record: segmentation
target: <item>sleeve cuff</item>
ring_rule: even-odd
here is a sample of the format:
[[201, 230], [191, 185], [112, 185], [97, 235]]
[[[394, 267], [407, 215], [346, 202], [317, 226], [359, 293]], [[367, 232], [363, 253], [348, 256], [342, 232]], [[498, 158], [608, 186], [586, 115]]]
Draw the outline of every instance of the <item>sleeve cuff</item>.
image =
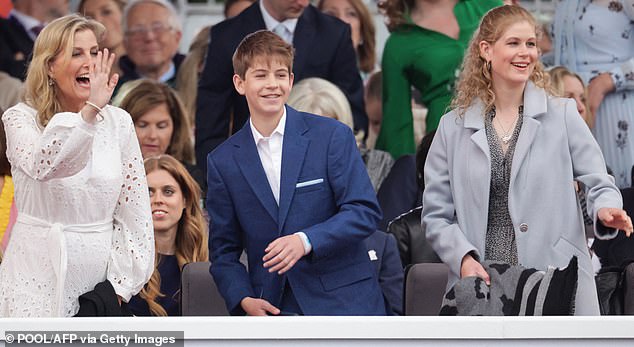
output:
[[304, 255], [305, 255], [309, 254], [312, 250], [312, 246], [307, 236], [304, 232], [296, 232], [295, 234], [299, 236], [302, 241], [304, 248]]

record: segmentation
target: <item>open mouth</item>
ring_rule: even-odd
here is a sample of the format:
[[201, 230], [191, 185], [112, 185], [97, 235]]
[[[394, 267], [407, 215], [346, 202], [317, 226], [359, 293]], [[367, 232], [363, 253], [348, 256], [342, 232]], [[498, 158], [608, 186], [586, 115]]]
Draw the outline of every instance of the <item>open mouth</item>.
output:
[[512, 63], [512, 65], [518, 68], [524, 69], [528, 67], [529, 65], [529, 63]]
[[84, 74], [77, 77], [76, 78], [77, 83], [80, 85], [89, 87], [90, 85], [90, 79], [88, 74]]
[[152, 211], [152, 215], [158, 217], [163, 217], [167, 215], [167, 212], [162, 210], [154, 210], [156, 211]]

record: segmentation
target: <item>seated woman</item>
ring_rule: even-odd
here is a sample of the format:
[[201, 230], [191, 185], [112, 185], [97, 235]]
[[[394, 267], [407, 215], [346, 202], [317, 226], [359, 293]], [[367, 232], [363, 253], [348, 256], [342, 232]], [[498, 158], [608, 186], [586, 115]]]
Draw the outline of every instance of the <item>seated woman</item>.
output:
[[176, 92], [168, 86], [162, 83], [147, 79], [135, 81], [120, 103], [119, 107], [129, 112], [134, 123], [142, 154], [144, 158], [165, 154], [171, 155], [183, 164], [201, 188], [204, 196], [206, 189], [206, 181], [204, 175], [194, 164], [194, 154], [192, 140], [190, 132], [190, 122], [182, 102]]
[[180, 297], [181, 271], [184, 265], [191, 262], [206, 261], [208, 256], [206, 224], [199, 202], [199, 187], [181, 163], [173, 157], [168, 155], [162, 155], [145, 159], [144, 164], [147, 177], [150, 196], [152, 216], [156, 245], [155, 269], [149, 281], [140, 293], [131, 299], [128, 307], [133, 314], [139, 316], [175, 316], [180, 315]]
[[[319, 78], [306, 78], [294, 85], [292, 89], [287, 104], [300, 111], [307, 112], [335, 119], [345, 124], [353, 130], [353, 121], [351, 108], [343, 92], [334, 84], [326, 80]], [[360, 148], [361, 155], [375, 191], [377, 191], [393, 165], [394, 160], [389, 153], [378, 150], [364, 148]], [[357, 135], [357, 144], [359, 144], [364, 137], [362, 133]]]

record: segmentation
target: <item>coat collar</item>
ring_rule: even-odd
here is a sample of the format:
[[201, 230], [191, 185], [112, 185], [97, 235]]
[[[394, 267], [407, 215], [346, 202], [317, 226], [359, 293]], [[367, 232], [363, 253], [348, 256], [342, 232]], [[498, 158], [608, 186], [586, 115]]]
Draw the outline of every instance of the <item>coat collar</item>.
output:
[[[526, 86], [524, 92], [524, 117], [537, 118], [547, 112], [547, 103], [548, 97], [546, 91], [542, 88], [537, 87], [533, 82], [529, 81]], [[484, 112], [485, 106], [483, 101], [478, 98], [474, 102], [466, 111], [464, 115], [464, 127], [479, 130], [484, 128]]]

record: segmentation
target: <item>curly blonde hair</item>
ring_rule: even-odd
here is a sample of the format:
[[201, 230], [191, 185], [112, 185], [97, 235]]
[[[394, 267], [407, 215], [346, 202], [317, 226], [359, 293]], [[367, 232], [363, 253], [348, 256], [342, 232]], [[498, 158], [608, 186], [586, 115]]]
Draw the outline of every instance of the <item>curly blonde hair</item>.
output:
[[[493, 107], [495, 100], [495, 95], [493, 91], [491, 72], [480, 52], [480, 42], [485, 41], [493, 44], [501, 37], [511, 24], [524, 21], [534, 26], [537, 36], [541, 35], [540, 26], [529, 12], [520, 6], [508, 5], [491, 9], [482, 19], [479, 27], [474, 34], [470, 42], [462, 64], [461, 72], [456, 85], [456, 92], [450, 107], [457, 110], [459, 115], [463, 115], [467, 108], [478, 98], [482, 100], [485, 105], [485, 114]], [[537, 61], [529, 79], [536, 85], [550, 92], [549, 77], [540, 61]]]
[[93, 32], [99, 43], [105, 32], [105, 27], [96, 21], [81, 16], [77, 14], [72, 14], [54, 20], [44, 27], [35, 41], [33, 50], [32, 59], [29, 65], [25, 82], [25, 90], [24, 101], [37, 111], [37, 121], [40, 126], [45, 127], [53, 116], [57, 113], [71, 110], [64, 110], [59, 99], [59, 91], [54, 82], [50, 84], [49, 67], [56, 59], [62, 59], [65, 64], [69, 64], [72, 54], [75, 34], [82, 31], [89, 30]]
[[[200, 188], [182, 164], [176, 159], [169, 155], [162, 155], [145, 159], [144, 164], [146, 175], [154, 171], [164, 170], [170, 174], [177, 182], [183, 194], [185, 201], [185, 208], [179, 222], [175, 241], [176, 257], [180, 270], [188, 263], [208, 260], [207, 228], [200, 204]], [[141, 291], [140, 297], [147, 302], [152, 315], [159, 316], [166, 316], [167, 314], [163, 307], [155, 299], [166, 296], [160, 292], [161, 277], [157, 267], [161, 257], [157, 255], [155, 259], [155, 269], [149, 281]]]

